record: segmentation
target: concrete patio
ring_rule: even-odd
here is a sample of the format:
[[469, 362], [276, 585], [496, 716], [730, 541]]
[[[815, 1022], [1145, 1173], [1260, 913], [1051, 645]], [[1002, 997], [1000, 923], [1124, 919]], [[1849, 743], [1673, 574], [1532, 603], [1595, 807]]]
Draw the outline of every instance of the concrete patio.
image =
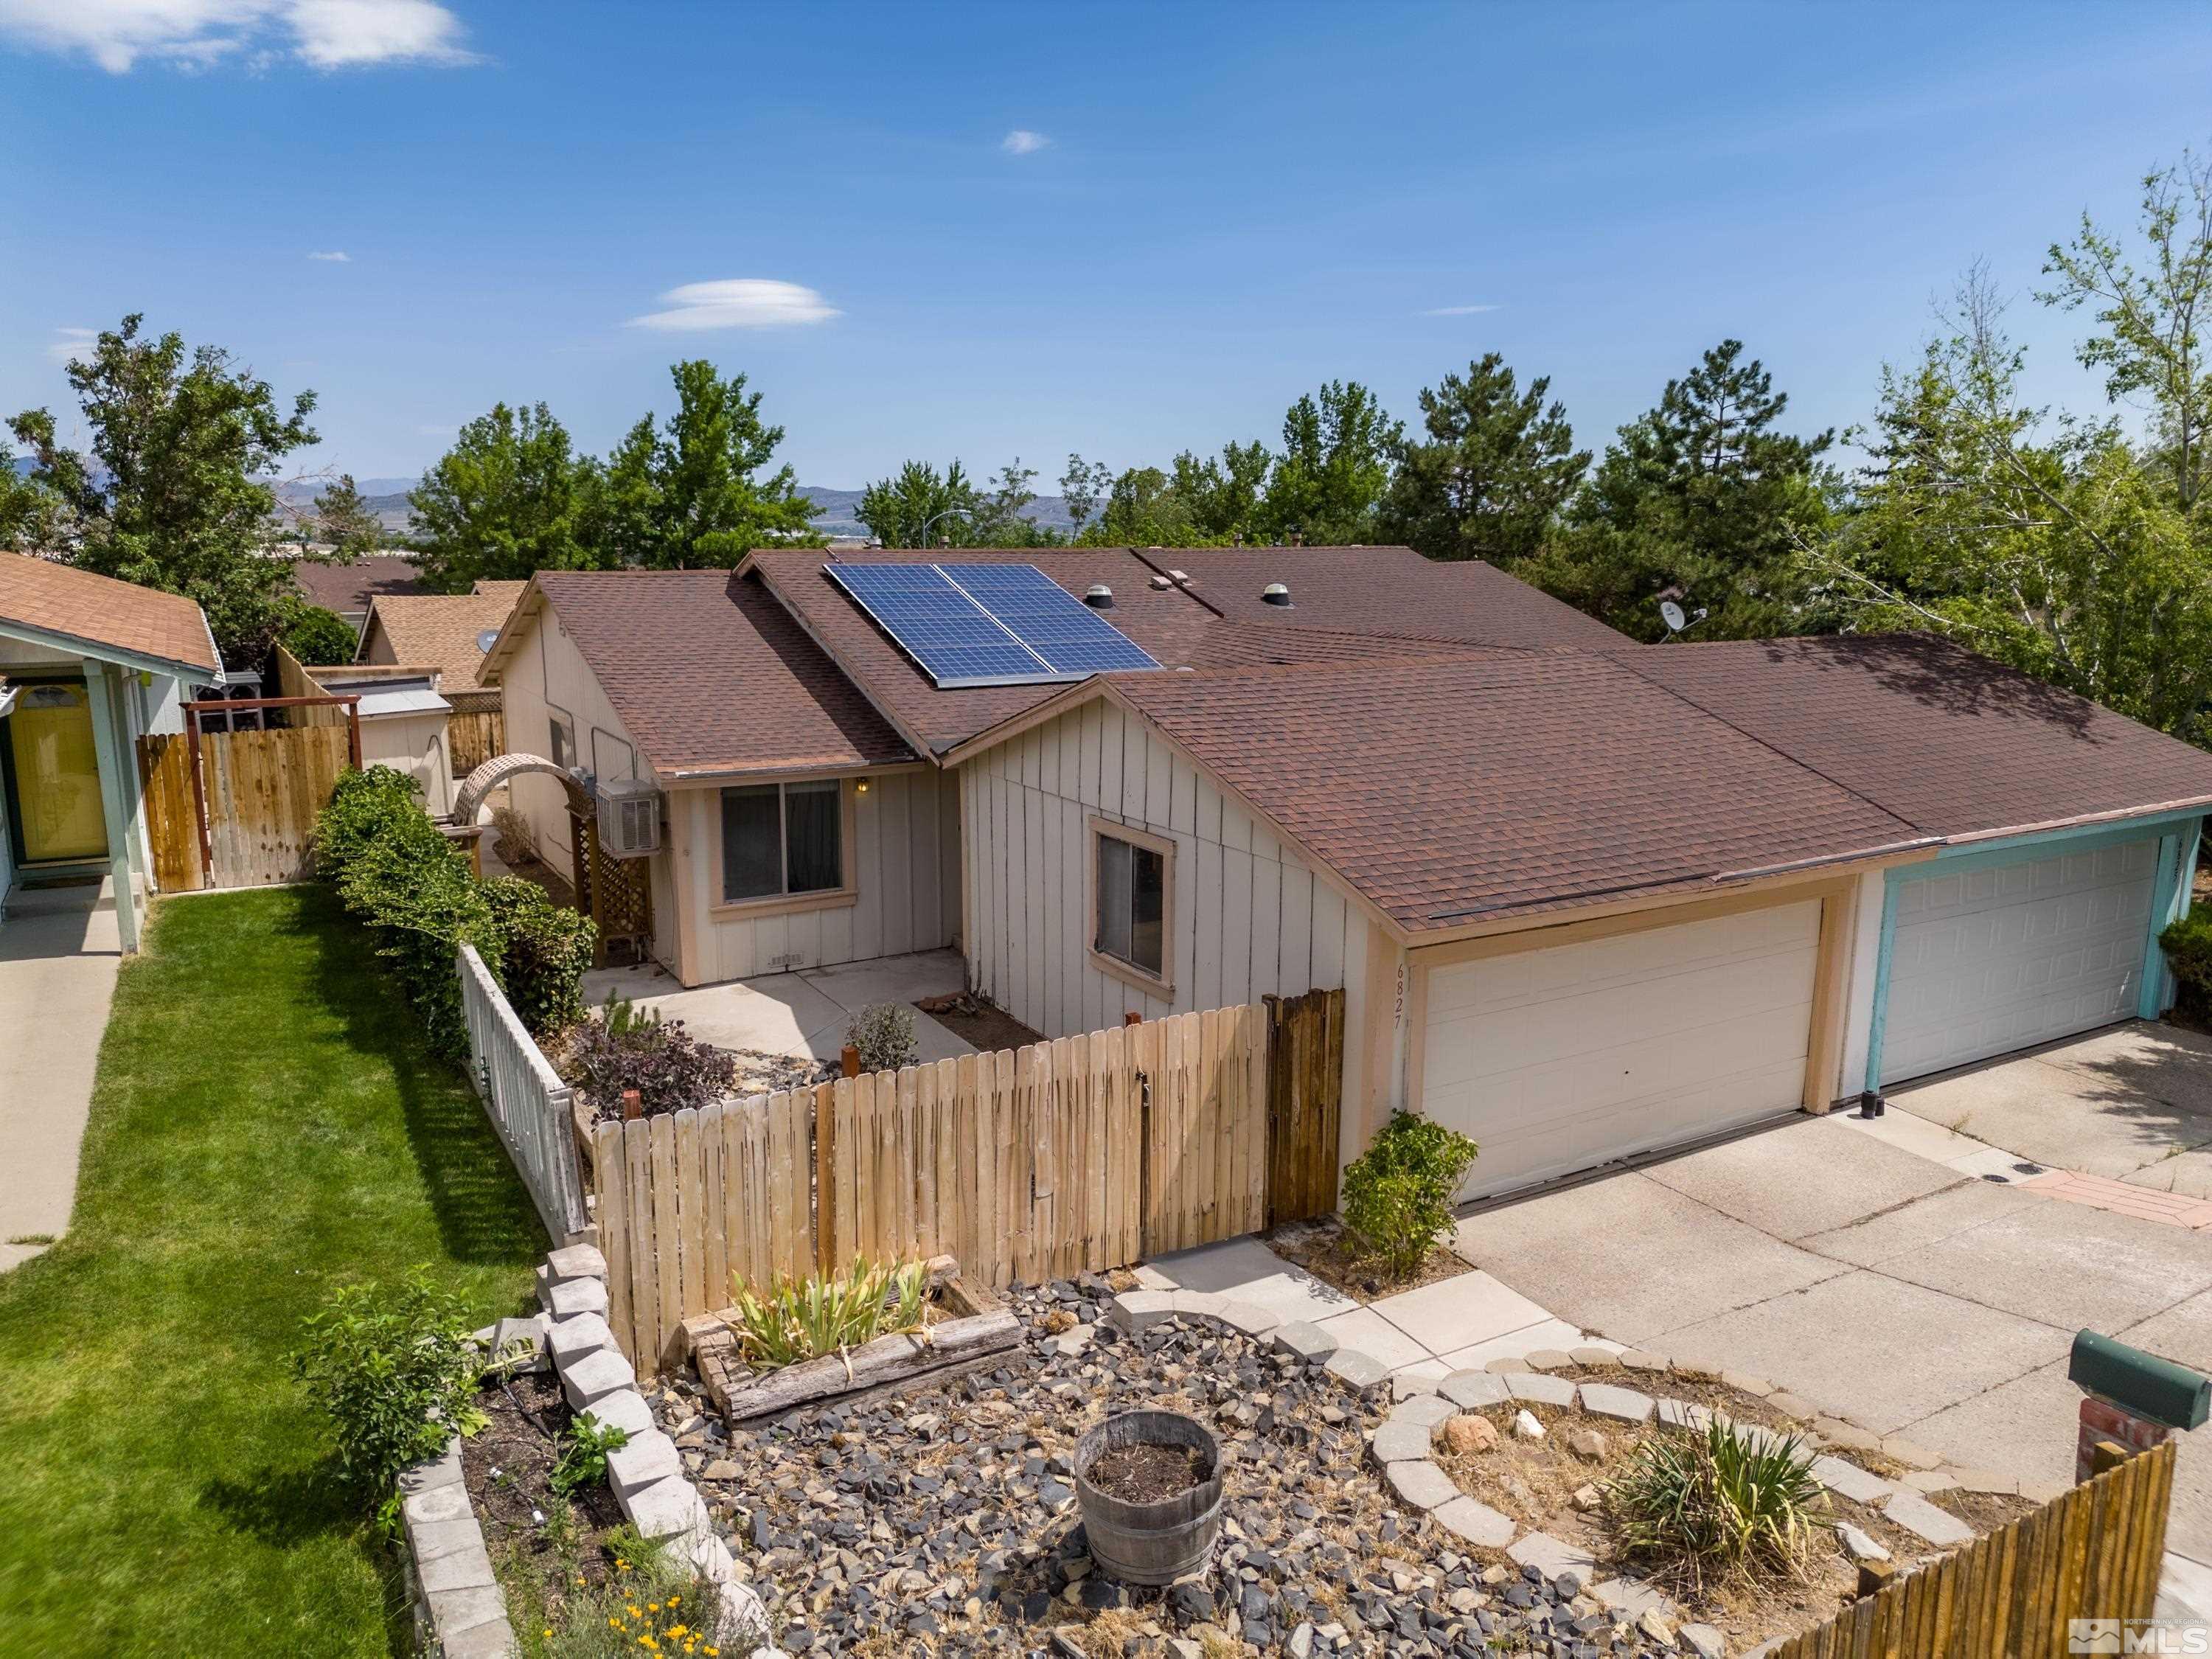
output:
[[[592, 970], [584, 980], [585, 998], [594, 1008], [617, 994], [670, 1019], [682, 1019], [691, 1036], [714, 1047], [825, 1061], [837, 1060], [850, 1018], [863, 1009], [884, 1003], [912, 1004], [918, 998], [956, 993], [963, 988], [963, 963], [957, 951], [939, 950], [738, 980], [686, 990], [658, 964]], [[915, 1011], [919, 1060], [930, 1062], [975, 1052], [973, 1048], [939, 1022]]]

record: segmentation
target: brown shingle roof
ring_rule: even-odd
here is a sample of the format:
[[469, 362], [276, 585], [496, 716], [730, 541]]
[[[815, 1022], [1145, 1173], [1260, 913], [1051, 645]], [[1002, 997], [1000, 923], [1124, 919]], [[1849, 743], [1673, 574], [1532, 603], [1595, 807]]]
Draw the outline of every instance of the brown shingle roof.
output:
[[311, 604], [340, 613], [359, 613], [368, 610], [372, 600], [388, 594], [422, 594], [430, 591], [419, 578], [415, 561], [409, 556], [372, 552], [349, 563], [324, 563], [304, 558], [294, 562], [293, 584]]
[[1923, 635], [1893, 635], [1654, 646], [1619, 653], [1624, 665], [1932, 834], [1956, 837], [2212, 799], [2212, 755], [1946, 641]]
[[[1034, 684], [941, 690], [823, 572], [830, 556], [821, 550], [781, 550], [752, 553], [745, 568], [757, 572], [899, 725], [937, 752], [1048, 699], [1061, 687]], [[890, 563], [951, 562], [1033, 564], [1078, 597], [1095, 582], [1112, 587], [1116, 605], [1106, 619], [1165, 664], [1184, 664], [1200, 659], [1202, 641], [1219, 620], [1182, 592], [1150, 587], [1153, 570], [1126, 549], [1082, 548], [1006, 550], [838, 550], [836, 562]]]
[[917, 757], [775, 600], [754, 583], [725, 571], [622, 572], [541, 572], [535, 580], [645, 758], [665, 779], [703, 774], [896, 763]]
[[500, 629], [528, 584], [524, 581], [479, 581], [466, 595], [384, 594], [374, 599], [362, 644], [380, 630], [392, 647], [392, 662], [436, 665], [442, 672], [442, 689], [459, 690], [475, 687], [483, 655], [477, 640], [484, 631]]
[[[1280, 629], [1320, 629], [1516, 648], [1617, 649], [1626, 637], [1599, 621], [1485, 562], [1435, 562], [1403, 545], [1358, 547], [1260, 547], [1141, 550], [1140, 556], [1158, 570], [1179, 568], [1193, 579], [1192, 592], [1206, 605], [1233, 621]], [[1289, 588], [1292, 604], [1286, 607], [1263, 603], [1262, 590], [1278, 581]]]
[[1918, 840], [1913, 827], [1599, 655], [1484, 652], [1414, 660], [1115, 677], [1112, 687], [1411, 933], [1640, 892], [1710, 886], [1717, 878], [1874, 851]]
[[204, 614], [191, 599], [91, 573], [58, 562], [21, 554], [0, 553], [0, 625], [13, 622], [83, 643], [96, 656], [102, 647], [211, 675], [221, 668]]

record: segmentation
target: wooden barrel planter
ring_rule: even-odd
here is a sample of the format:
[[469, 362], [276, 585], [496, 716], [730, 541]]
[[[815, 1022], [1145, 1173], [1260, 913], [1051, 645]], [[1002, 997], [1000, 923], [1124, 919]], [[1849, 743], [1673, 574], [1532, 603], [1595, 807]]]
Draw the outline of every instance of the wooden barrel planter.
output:
[[[1208, 1561], [1220, 1526], [1224, 1485], [1219, 1445], [1212, 1433], [1194, 1419], [1175, 1413], [1139, 1409], [1110, 1417], [1079, 1437], [1073, 1461], [1075, 1486], [1092, 1557], [1111, 1577], [1141, 1586], [1164, 1586], [1200, 1570]], [[1151, 1502], [1130, 1502], [1099, 1488], [1090, 1476], [1101, 1457], [1110, 1451], [1133, 1446], [1188, 1448], [1198, 1454], [1200, 1479], [1186, 1489]]]

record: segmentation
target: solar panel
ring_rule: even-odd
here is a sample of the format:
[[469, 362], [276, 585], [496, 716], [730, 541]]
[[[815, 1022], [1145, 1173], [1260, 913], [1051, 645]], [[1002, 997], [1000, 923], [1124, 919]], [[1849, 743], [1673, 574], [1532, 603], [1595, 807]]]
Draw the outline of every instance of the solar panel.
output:
[[832, 563], [823, 569], [943, 688], [1075, 680], [1099, 672], [1159, 668], [1158, 662], [1035, 566], [968, 563], [957, 565]]
[[1159, 668], [1158, 662], [1094, 611], [1031, 565], [992, 564], [946, 564], [937, 568], [1059, 672], [1066, 674]]
[[941, 687], [1045, 681], [1059, 678], [1049, 665], [929, 564], [831, 563], [824, 568]]

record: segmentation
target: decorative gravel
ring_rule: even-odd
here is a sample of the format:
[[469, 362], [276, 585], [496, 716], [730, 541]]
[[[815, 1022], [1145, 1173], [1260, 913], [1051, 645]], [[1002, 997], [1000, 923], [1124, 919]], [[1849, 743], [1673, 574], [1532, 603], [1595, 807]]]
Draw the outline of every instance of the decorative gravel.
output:
[[[1132, 1335], [1104, 1322], [1112, 1289], [1091, 1276], [1012, 1293], [1026, 1340], [1003, 1364], [882, 1398], [830, 1402], [731, 1433], [687, 1376], [654, 1401], [746, 1578], [767, 1602], [779, 1644], [793, 1655], [1052, 1655], [1091, 1659], [1252, 1654], [1449, 1656], [1534, 1651], [1577, 1659], [1674, 1653], [1584, 1594], [1580, 1576], [1472, 1559], [1441, 1526], [1395, 1500], [1367, 1456], [1367, 1439], [1389, 1411], [1388, 1382], [1364, 1391], [1319, 1366], [1202, 1316], [1164, 1319]], [[1182, 1411], [1210, 1425], [1223, 1443], [1225, 1522], [1211, 1569], [1164, 1590], [1131, 1589], [1107, 1578], [1089, 1556], [1068, 1462], [1079, 1433], [1110, 1413], [1142, 1407]]]

